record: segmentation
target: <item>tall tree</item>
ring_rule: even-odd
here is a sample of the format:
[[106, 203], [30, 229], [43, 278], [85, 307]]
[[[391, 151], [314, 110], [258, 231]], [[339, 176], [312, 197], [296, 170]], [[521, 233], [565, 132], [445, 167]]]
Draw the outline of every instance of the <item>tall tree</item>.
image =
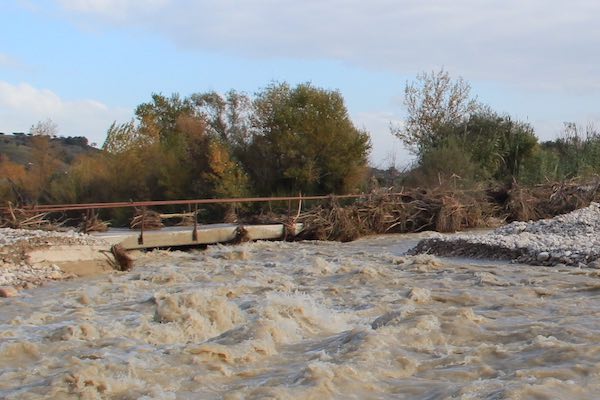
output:
[[324, 193], [345, 192], [356, 188], [362, 181], [370, 148], [370, 139], [367, 133], [356, 128], [350, 119], [342, 97], [339, 92], [314, 87], [307, 83], [292, 88], [285, 83], [271, 85], [257, 95], [255, 102], [254, 124], [257, 129], [243, 163], [262, 193], [296, 193], [300, 191], [307, 193]]
[[465, 135], [465, 148], [480, 167], [480, 171], [487, 171], [490, 176], [498, 180], [512, 180], [518, 177], [521, 172], [523, 163], [532, 156], [538, 141], [533, 129], [528, 123], [515, 120], [507, 115], [500, 115], [488, 109], [473, 114], [465, 124], [457, 129], [457, 135]]
[[493, 180], [500, 181], [512, 181], [520, 176], [523, 164], [533, 155], [538, 143], [532, 127], [526, 123], [513, 120], [510, 116], [498, 114], [488, 108], [482, 108], [460, 124], [443, 126], [439, 127], [437, 132], [441, 134], [438, 142], [435, 146], [429, 147], [422, 153], [419, 159], [419, 166], [423, 176], [446, 178], [450, 176], [459, 176], [468, 182]]
[[162, 142], [167, 142], [175, 136], [177, 136], [178, 128], [178, 121], [183, 117], [190, 117], [194, 116], [194, 109], [190, 100], [186, 98], [182, 98], [179, 94], [175, 93], [168, 97], [161, 94], [153, 93], [151, 102], [143, 103], [136, 108], [135, 113], [139, 121], [139, 128], [141, 133], [149, 138], [157, 137]]
[[476, 99], [470, 96], [471, 86], [461, 78], [453, 80], [447, 71], [442, 69], [437, 72], [419, 74], [414, 82], [408, 83], [405, 88], [405, 94], [404, 103], [408, 114], [404, 125], [392, 127], [392, 133], [400, 139], [410, 151], [420, 157], [424, 152], [436, 146], [443, 141], [448, 126], [456, 126], [465, 122], [479, 107]]
[[252, 101], [246, 94], [231, 90], [224, 95], [214, 92], [196, 93], [191, 96], [191, 100], [195, 106], [196, 112], [205, 117], [209, 134], [219, 138], [222, 142], [230, 145], [235, 148], [242, 147], [249, 141], [251, 129]]

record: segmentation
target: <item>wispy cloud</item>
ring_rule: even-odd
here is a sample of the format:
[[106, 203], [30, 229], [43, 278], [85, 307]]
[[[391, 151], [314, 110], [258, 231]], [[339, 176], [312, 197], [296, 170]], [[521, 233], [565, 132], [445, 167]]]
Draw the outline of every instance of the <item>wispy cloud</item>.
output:
[[568, 2], [557, 0], [494, 0], [490, 1], [468, 0], [447, 1], [443, 0], [373, 0], [368, 2], [356, 0], [303, 1], [281, 0], [276, 2], [264, 0], [208, 0], [204, 1], [182, 0], [58, 0], [63, 8], [79, 18], [86, 15], [91, 23], [113, 23], [161, 32], [179, 45], [189, 48], [240, 54], [250, 57], [276, 57], [334, 59], [373, 69], [386, 69], [413, 75], [417, 72], [445, 66], [450, 71], [470, 79], [492, 80], [545, 90], [600, 90], [600, 71], [594, 67], [600, 63], [600, 53], [595, 51], [600, 44], [600, 28], [595, 17], [600, 14], [600, 3], [593, 0], [575, 0]]
[[21, 132], [26, 131], [37, 122], [49, 119], [53, 120], [59, 127], [59, 133], [72, 136], [87, 136], [91, 142], [96, 142], [100, 144], [104, 141], [107, 129], [114, 120], [125, 121], [131, 118], [132, 110], [112, 108], [100, 102], [88, 99], [70, 100], [63, 99], [51, 90], [45, 89], [40, 89], [25, 83], [15, 85], [0, 80], [0, 119], [2, 123], [2, 129], [6, 132]]

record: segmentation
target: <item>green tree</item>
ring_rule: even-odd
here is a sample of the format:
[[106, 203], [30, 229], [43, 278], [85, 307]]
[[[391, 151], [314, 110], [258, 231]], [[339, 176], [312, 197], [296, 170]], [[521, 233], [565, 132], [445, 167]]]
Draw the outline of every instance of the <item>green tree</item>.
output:
[[455, 128], [455, 135], [464, 137], [464, 147], [468, 152], [473, 160], [479, 167], [481, 172], [479, 177], [483, 179], [492, 178], [499, 180], [512, 180], [520, 175], [523, 163], [533, 155], [538, 142], [533, 129], [528, 123], [513, 120], [510, 116], [498, 114], [488, 108], [472, 114], [466, 122]]
[[178, 123], [182, 117], [194, 117], [195, 113], [192, 102], [186, 98], [182, 98], [179, 94], [175, 93], [168, 97], [161, 94], [153, 93], [151, 102], [141, 104], [135, 109], [135, 114], [139, 122], [139, 126], [140, 132], [148, 138], [156, 137], [162, 142], [168, 142], [173, 136], [177, 136], [178, 130]]
[[444, 139], [444, 141], [437, 146], [424, 151], [420, 159], [417, 164], [404, 179], [403, 184], [410, 186], [431, 187], [448, 185], [454, 187], [470, 187], [479, 180], [481, 170], [479, 166], [473, 159], [471, 154], [465, 150], [465, 143], [463, 138], [456, 136], [449, 136]]
[[314, 87], [307, 83], [292, 88], [285, 83], [271, 85], [258, 94], [254, 104], [254, 125], [256, 129], [247, 152], [242, 160], [254, 182], [262, 193], [337, 193], [349, 191], [359, 186], [363, 180], [370, 148], [369, 134], [358, 129], [351, 122], [341, 94], [337, 92]]
[[549, 141], [542, 144], [542, 151], [545, 153], [546, 159], [554, 161], [549, 163], [543, 173], [547, 177], [552, 177], [549, 179], [568, 179], [580, 176], [590, 176], [600, 173], [600, 132], [591, 122], [585, 126], [581, 126], [573, 122], [568, 122], [564, 124], [563, 132], [560, 137], [553, 141]]
[[213, 92], [204, 96], [196, 95], [189, 98], [182, 98], [176, 94], [167, 97], [157, 94], [152, 95], [152, 101], [138, 106], [136, 113], [139, 125], [138, 132], [149, 143], [157, 143], [154, 147], [144, 150], [143, 163], [148, 171], [146, 177], [153, 198], [223, 197], [246, 193], [247, 187], [244, 174], [239, 164], [232, 160], [228, 138], [233, 136], [236, 126], [235, 113], [233, 109], [238, 99], [237, 95], [231, 92], [225, 100]]
[[[529, 124], [514, 120], [509, 116], [498, 114], [488, 108], [483, 108], [461, 124], [440, 126], [437, 131], [441, 136], [435, 146], [426, 147], [419, 159], [416, 176], [421, 177], [425, 183], [430, 184], [435, 183], [436, 179], [441, 183], [451, 176], [461, 180], [463, 186], [477, 182], [494, 181], [509, 182], [520, 177], [523, 172], [523, 165], [531, 166], [530, 159], [538, 156], [538, 142], [533, 130]], [[534, 175], [528, 174], [529, 178]]]

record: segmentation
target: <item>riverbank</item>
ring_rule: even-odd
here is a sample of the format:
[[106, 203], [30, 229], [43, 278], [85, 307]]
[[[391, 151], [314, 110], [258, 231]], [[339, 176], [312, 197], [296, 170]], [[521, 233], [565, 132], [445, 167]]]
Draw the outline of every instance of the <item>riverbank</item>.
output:
[[440, 256], [503, 259], [533, 265], [555, 266], [560, 265], [580, 267], [600, 268], [600, 204], [593, 203], [589, 206], [554, 218], [527, 222], [514, 222], [484, 234], [459, 234], [436, 237], [422, 240], [410, 253], [415, 254], [427, 253]]
[[[550, 219], [526, 222], [515, 222], [485, 233], [471, 232], [456, 234], [446, 234], [432, 233], [433, 237], [421, 240], [409, 253], [414, 254], [431, 254], [441, 256], [498, 259], [535, 265], [554, 266], [559, 265], [581, 267], [600, 268], [600, 219], [600, 204], [593, 202], [590, 206]], [[102, 238], [73, 232], [52, 232], [36, 230], [25, 230], [2, 228], [0, 232], [0, 297], [15, 296], [20, 289], [39, 286], [48, 281], [95, 275], [112, 271], [110, 248], [111, 242]]]
[[72, 231], [62, 232], [1, 228], [0, 233], [0, 296], [6, 297], [17, 295], [19, 289], [37, 287], [48, 281], [65, 279], [77, 276], [88, 276], [112, 270], [106, 253], [109, 249], [109, 245], [103, 240], [89, 235], [82, 234]]

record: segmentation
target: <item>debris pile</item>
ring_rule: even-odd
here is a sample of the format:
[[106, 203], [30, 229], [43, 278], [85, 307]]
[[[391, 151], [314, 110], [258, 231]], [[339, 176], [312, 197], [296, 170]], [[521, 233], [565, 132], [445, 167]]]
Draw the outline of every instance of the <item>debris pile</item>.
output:
[[374, 192], [347, 206], [342, 206], [334, 196], [329, 201], [307, 212], [300, 214], [297, 221], [304, 224], [304, 229], [297, 237], [301, 239], [351, 241], [365, 235], [373, 234], [415, 232], [430, 230], [441, 232], [453, 232], [469, 228], [497, 226], [500, 221], [496, 217], [499, 213], [498, 207], [488, 200], [486, 193], [479, 191], [465, 191], [438, 188], [429, 190], [415, 189], [399, 193]]
[[462, 234], [447, 236], [440, 235], [436, 237], [422, 240], [411, 252], [412, 254], [427, 253], [443, 256], [461, 256], [481, 258], [509, 259], [523, 263], [548, 266], [563, 265], [600, 268], [600, 204], [592, 203], [587, 207], [548, 219], [526, 222], [516, 221], [485, 234]]

